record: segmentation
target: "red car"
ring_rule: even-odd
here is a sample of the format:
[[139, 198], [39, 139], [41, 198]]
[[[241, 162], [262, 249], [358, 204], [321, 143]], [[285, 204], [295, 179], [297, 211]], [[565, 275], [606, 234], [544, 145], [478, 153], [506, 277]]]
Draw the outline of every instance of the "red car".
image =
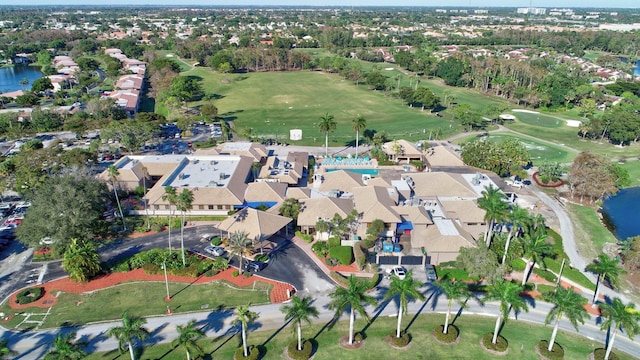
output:
[[22, 220], [20, 219], [11, 219], [6, 221], [5, 221], [4, 225], [6, 226], [13, 225], [20, 225], [22, 224]]

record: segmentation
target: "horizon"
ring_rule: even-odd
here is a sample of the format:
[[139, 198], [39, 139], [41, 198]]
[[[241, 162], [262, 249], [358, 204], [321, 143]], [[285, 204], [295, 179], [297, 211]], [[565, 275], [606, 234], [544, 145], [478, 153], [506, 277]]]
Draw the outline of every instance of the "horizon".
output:
[[398, 0], [396, 4], [391, 5], [385, 0], [349, 0], [345, 1], [335, 0], [241, 0], [231, 1], [227, 0], [219, 1], [205, 0], [188, 0], [183, 4], [176, 4], [175, 0], [112, 0], [107, 4], [98, 5], [87, 0], [35, 0], [25, 4], [16, 4], [14, 0], [0, 0], [0, 6], [23, 7], [54, 6], [76, 6], [100, 8], [105, 7], [132, 6], [181, 7], [195, 6], [200, 7], [240, 7], [244, 6], [257, 7], [276, 7], [280, 6], [291, 7], [379, 7], [394, 8], [405, 7], [428, 8], [446, 8], [450, 7], [465, 8], [513, 8], [530, 7], [553, 8], [581, 8], [604, 9], [639, 9], [640, 5], [637, 0], [619, 0], [615, 2], [615, 6], [607, 4], [604, 7], [602, 2], [597, 0], [495, 0], [460, 0], [446, 1], [446, 5], [439, 1], [409, 0]]

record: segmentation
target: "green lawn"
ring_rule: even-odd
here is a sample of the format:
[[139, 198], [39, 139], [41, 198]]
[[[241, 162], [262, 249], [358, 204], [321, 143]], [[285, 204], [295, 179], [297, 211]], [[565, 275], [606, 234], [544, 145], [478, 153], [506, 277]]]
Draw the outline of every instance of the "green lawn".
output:
[[632, 182], [630, 186], [631, 187], [633, 187], [640, 186], [640, 161], [638, 161], [634, 159], [635, 160], [629, 160], [622, 164], [622, 167], [628, 171], [629, 173], [630, 178]]
[[561, 127], [565, 125], [565, 121], [559, 118], [541, 113], [537, 114], [525, 112], [513, 112], [517, 119], [524, 123], [536, 126], [540, 126], [550, 128], [554, 128]]
[[596, 212], [593, 208], [589, 207], [572, 204], [567, 204], [568, 213], [574, 225], [574, 231], [576, 243], [579, 251], [586, 259], [595, 258], [602, 252], [602, 248], [605, 243], [616, 243], [617, 239], [614, 236], [602, 223]]
[[[303, 327], [303, 336], [314, 336], [319, 346], [313, 359], [320, 360], [348, 359], [353, 360], [384, 359], [496, 359], [496, 356], [483, 351], [479, 344], [481, 337], [494, 329], [495, 317], [482, 317], [463, 314], [454, 324], [460, 329], [460, 342], [453, 346], [439, 345], [430, 334], [431, 330], [444, 321], [444, 315], [439, 314], [419, 315], [408, 330], [413, 339], [409, 347], [404, 350], [394, 350], [385, 342], [384, 337], [395, 329], [396, 319], [392, 317], [382, 317], [375, 319], [366, 331], [366, 342], [362, 348], [355, 350], [345, 350], [339, 344], [337, 340], [348, 332], [348, 321], [341, 321], [331, 330], [322, 330], [323, 324], [317, 324]], [[535, 325], [520, 321], [510, 320], [505, 326], [501, 333], [509, 342], [509, 353], [502, 359], [537, 360], [538, 356], [535, 352], [535, 346], [539, 340], [549, 339], [552, 328]], [[279, 330], [250, 332], [247, 339], [249, 344], [263, 346], [264, 359], [283, 359], [283, 348], [295, 339], [291, 327]], [[595, 341], [559, 331], [556, 341], [564, 347], [566, 359], [584, 359], [596, 348], [603, 347], [605, 332]], [[224, 359], [231, 359], [235, 350], [242, 345], [238, 335], [204, 339], [199, 342], [205, 353], [205, 358]], [[173, 349], [167, 344], [160, 344], [145, 348], [139, 359], [185, 359], [184, 349]], [[129, 352], [119, 355], [116, 350], [110, 352], [90, 355], [87, 359], [129, 359]], [[362, 330], [366, 323], [358, 318], [355, 325], [356, 332]], [[403, 327], [408, 324], [414, 316], [408, 315], [403, 320]], [[628, 355], [617, 351], [616, 354], [621, 355], [621, 359], [633, 359]]]
[[180, 67], [180, 71], [187, 71], [191, 69], [192, 68], [192, 64], [188, 63], [185, 61], [177, 57], [174, 52], [167, 50], [160, 50], [156, 52], [161, 55], [172, 59], [178, 63]]
[[[65, 325], [79, 325], [92, 322], [118, 319], [125, 310], [132, 314], [140, 316], [149, 316], [163, 314], [166, 310], [167, 304], [164, 300], [166, 289], [164, 282], [141, 282], [124, 284], [91, 293], [80, 294], [70, 293], [61, 293], [58, 297], [58, 301], [46, 318], [42, 328], [53, 328]], [[238, 288], [222, 282], [200, 285], [191, 285], [187, 283], [169, 283], [169, 288], [173, 298], [169, 304], [177, 313], [232, 307], [249, 302], [253, 304], [270, 303], [269, 293], [272, 286], [259, 282], [254, 287]], [[10, 324], [2, 324], [10, 329], [24, 318], [20, 316], [15, 316]], [[39, 308], [28, 308], [20, 312], [46, 313], [46, 310]], [[2, 312], [10, 314], [16, 313], [5, 304], [1, 308]]]
[[[572, 162], [577, 154], [574, 152], [562, 147], [542, 142], [530, 137], [523, 136], [516, 134], [505, 132], [499, 132], [497, 133], [491, 133], [490, 136], [486, 137], [489, 141], [500, 141], [509, 138], [515, 138], [521, 141], [527, 149], [535, 166], [538, 165], [544, 160], [555, 161], [562, 163]], [[476, 141], [481, 139], [475, 136], [472, 136], [456, 141], [461, 144], [470, 141]]]
[[300, 144], [320, 146], [324, 144], [324, 135], [317, 128], [318, 119], [326, 113], [334, 115], [337, 125], [335, 132], [330, 134], [329, 138], [331, 146], [343, 146], [354, 141], [355, 134], [351, 125], [352, 119], [360, 113], [367, 121], [367, 128], [380, 132], [385, 130], [390, 138], [402, 138], [414, 140], [425, 139], [431, 130], [440, 130], [442, 138], [460, 131], [458, 125], [444, 118], [437, 118], [428, 111], [421, 112], [419, 109], [406, 107], [400, 100], [380, 92], [368, 90], [366, 86], [355, 86], [352, 82], [344, 80], [338, 75], [314, 71], [253, 73], [245, 74], [220, 74], [205, 68], [197, 68], [183, 74], [201, 79], [206, 96], [213, 98], [221, 116], [234, 123], [235, 129], [252, 128], [260, 137], [288, 139], [290, 129], [303, 129], [303, 139]]

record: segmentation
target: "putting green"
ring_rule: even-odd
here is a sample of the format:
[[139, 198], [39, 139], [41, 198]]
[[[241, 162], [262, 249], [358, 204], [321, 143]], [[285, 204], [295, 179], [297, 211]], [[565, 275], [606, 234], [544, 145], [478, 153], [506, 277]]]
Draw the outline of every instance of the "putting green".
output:
[[556, 117], [551, 116], [544, 114], [539, 113], [519, 112], [514, 112], [514, 116], [519, 120], [524, 123], [537, 126], [548, 127], [548, 128], [561, 127], [565, 125], [565, 121]]

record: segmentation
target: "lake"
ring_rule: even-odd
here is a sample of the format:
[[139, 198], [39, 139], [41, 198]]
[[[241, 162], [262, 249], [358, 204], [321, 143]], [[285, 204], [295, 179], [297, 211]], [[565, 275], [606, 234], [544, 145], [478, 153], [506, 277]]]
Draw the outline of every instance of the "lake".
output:
[[[0, 90], [3, 93], [11, 92], [19, 90], [29, 90], [33, 81], [42, 77], [43, 76], [38, 67], [23, 65], [17, 65], [10, 67], [0, 68]], [[20, 85], [20, 81], [26, 78], [30, 81], [27, 85]]]
[[635, 63], [637, 64], [636, 65], [633, 69], [633, 75], [636, 76], [640, 76], [640, 61], [639, 61]]
[[621, 190], [615, 195], [604, 200], [602, 209], [604, 220], [609, 228], [619, 240], [626, 240], [627, 238], [640, 235], [640, 221], [638, 221], [640, 212], [640, 187], [634, 187]]

